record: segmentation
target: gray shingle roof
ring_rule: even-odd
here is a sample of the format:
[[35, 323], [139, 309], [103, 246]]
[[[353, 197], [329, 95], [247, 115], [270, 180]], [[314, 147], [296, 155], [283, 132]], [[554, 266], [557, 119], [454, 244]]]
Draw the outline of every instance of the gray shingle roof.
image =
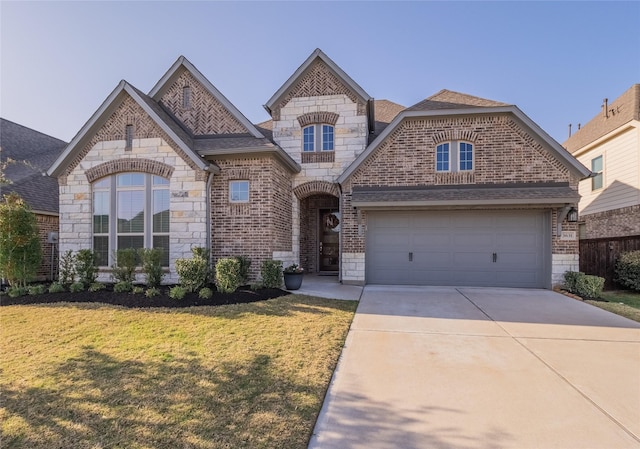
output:
[[17, 163], [9, 164], [5, 171], [5, 175], [13, 184], [0, 186], [2, 195], [12, 192], [19, 194], [30, 206], [33, 210], [52, 213], [58, 213], [58, 198], [59, 194], [57, 179], [43, 175], [49, 167], [66, 146], [66, 142], [4, 119], [0, 119], [0, 156], [3, 162], [9, 158], [18, 161], [27, 161], [29, 164]]
[[471, 107], [487, 107], [508, 106], [508, 103], [499, 102], [449, 90], [443, 89], [437, 93], [418, 103], [408, 108], [407, 111], [424, 111], [444, 109], [465, 109]]

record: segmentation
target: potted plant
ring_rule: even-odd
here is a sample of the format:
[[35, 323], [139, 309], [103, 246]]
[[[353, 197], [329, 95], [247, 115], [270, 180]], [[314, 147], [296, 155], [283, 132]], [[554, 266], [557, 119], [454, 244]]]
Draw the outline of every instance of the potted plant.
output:
[[299, 289], [302, 283], [303, 275], [303, 269], [294, 263], [294, 264], [287, 266], [283, 271], [285, 286], [286, 290], [295, 290]]

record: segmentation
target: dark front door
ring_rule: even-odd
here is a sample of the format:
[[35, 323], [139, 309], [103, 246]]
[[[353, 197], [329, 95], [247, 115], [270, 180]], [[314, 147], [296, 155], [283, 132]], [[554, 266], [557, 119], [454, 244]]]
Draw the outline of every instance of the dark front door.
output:
[[319, 209], [319, 217], [320, 221], [319, 226], [319, 271], [330, 272], [339, 270], [339, 246], [340, 214], [337, 210], [331, 209]]

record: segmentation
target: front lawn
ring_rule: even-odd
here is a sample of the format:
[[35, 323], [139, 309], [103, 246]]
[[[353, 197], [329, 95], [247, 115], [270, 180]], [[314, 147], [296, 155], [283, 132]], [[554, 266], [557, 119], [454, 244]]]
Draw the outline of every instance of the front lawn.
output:
[[636, 321], [640, 322], [640, 293], [629, 291], [606, 291], [601, 294], [601, 300], [586, 300], [585, 302]]
[[3, 448], [194, 448], [306, 448], [356, 307], [357, 302], [330, 300], [299, 295], [246, 304], [166, 309], [136, 309], [93, 303], [4, 306], [0, 308], [0, 337], [2, 341], [0, 388], [0, 440]]

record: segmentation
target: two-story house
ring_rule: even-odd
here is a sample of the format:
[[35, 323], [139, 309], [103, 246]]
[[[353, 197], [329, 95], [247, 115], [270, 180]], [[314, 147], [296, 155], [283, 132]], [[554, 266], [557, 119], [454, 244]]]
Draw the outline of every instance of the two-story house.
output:
[[177, 258], [190, 257], [191, 246], [210, 247], [214, 261], [225, 256], [246, 255], [252, 259], [252, 274], [257, 277], [261, 261], [268, 258], [300, 263], [310, 273], [335, 274], [342, 283], [375, 283], [538, 287], [547, 288], [560, 281], [563, 271], [578, 267], [577, 224], [566, 221], [568, 211], [578, 203], [578, 181], [591, 173], [515, 106], [444, 90], [407, 109], [388, 101], [376, 101], [320, 49], [314, 51], [264, 105], [272, 120], [254, 125], [186, 59], [181, 56], [147, 95], [122, 80], [49, 170], [60, 182], [61, 250], [93, 247], [106, 274], [118, 247], [160, 247], [172, 281], [176, 279], [174, 265]]

